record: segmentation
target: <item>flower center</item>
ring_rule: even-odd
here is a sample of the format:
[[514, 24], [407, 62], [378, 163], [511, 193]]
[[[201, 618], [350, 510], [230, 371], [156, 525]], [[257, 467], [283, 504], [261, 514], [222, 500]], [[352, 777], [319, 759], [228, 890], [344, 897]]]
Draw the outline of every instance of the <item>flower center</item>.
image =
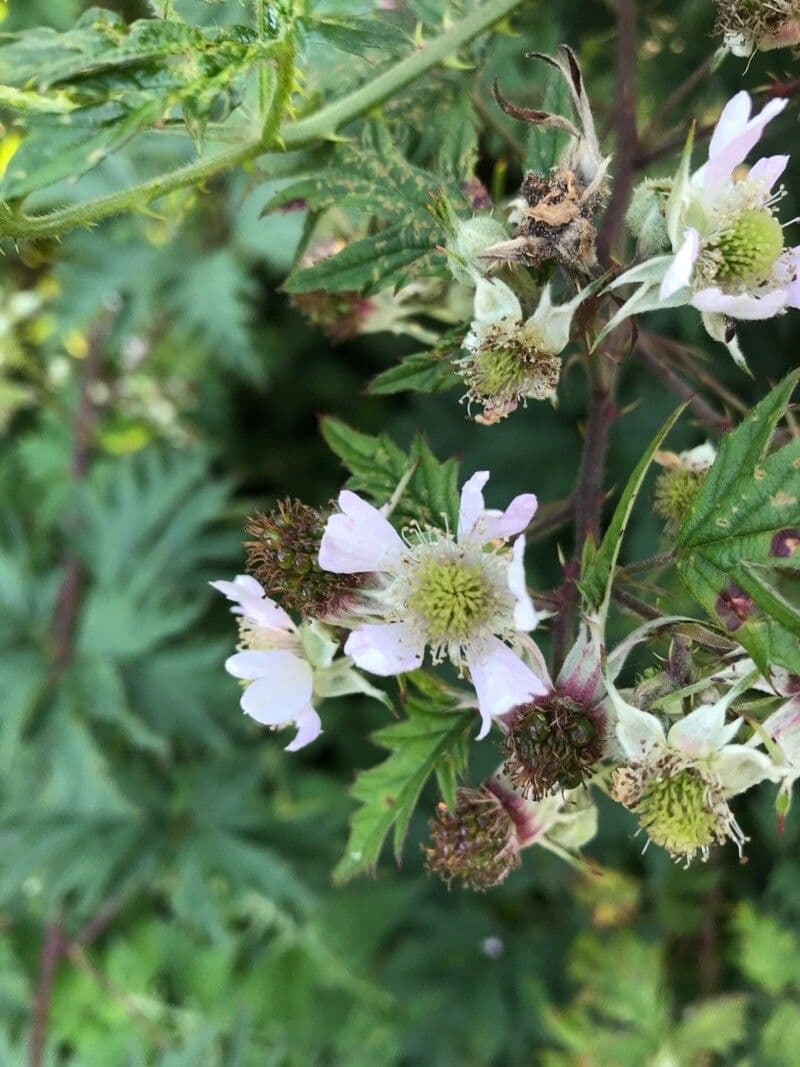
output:
[[640, 826], [654, 843], [663, 848], [675, 859], [681, 859], [688, 865], [698, 851], [705, 860], [711, 844], [722, 844], [728, 839], [734, 840], [740, 852], [745, 838], [726, 801], [718, 782], [700, 767], [688, 764], [677, 753], [666, 753], [657, 763], [618, 768], [613, 779], [612, 796], [637, 815]]
[[494, 599], [480, 564], [469, 564], [456, 560], [429, 560], [421, 565], [414, 577], [415, 586], [408, 600], [408, 606], [422, 618], [432, 643], [447, 641], [465, 642], [476, 627], [488, 619], [494, 607]]
[[470, 383], [476, 394], [490, 398], [502, 392], [516, 394], [524, 390], [529, 370], [517, 351], [509, 349], [483, 349], [476, 353], [470, 367]]
[[746, 281], [759, 280], [768, 276], [783, 249], [783, 231], [777, 219], [766, 209], [752, 208], [741, 211], [726, 230], [714, 242], [719, 262], [718, 274], [724, 281]]

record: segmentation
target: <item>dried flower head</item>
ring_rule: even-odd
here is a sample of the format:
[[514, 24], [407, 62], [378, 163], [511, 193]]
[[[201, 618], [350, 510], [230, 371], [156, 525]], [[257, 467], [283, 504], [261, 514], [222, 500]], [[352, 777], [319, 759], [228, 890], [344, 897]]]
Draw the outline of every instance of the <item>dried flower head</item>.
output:
[[425, 848], [426, 866], [430, 872], [438, 874], [449, 887], [454, 880], [460, 880], [467, 889], [485, 890], [503, 882], [511, 872], [520, 866], [520, 848], [512, 818], [499, 797], [486, 784], [477, 789], [460, 788], [457, 793], [455, 809], [451, 811], [443, 801], [438, 804], [435, 816], [429, 822], [432, 843]]
[[330, 512], [312, 507], [298, 500], [285, 499], [267, 514], [258, 513], [248, 518], [245, 529], [252, 539], [244, 543], [248, 568], [270, 593], [278, 597], [288, 610], [318, 618], [334, 617], [351, 602], [355, 591], [363, 584], [361, 575], [334, 574], [321, 568], [318, 561], [319, 548]]
[[800, 3], [796, 0], [715, 0], [718, 12], [715, 32], [723, 37], [726, 47], [737, 56], [748, 57], [756, 51], [767, 51], [785, 47], [794, 47], [800, 44]]
[[606, 202], [608, 192], [606, 178], [609, 159], [601, 154], [590, 107], [577, 58], [570, 48], [563, 46], [557, 58], [534, 52], [530, 55], [553, 65], [565, 79], [580, 122], [580, 128], [561, 115], [517, 106], [504, 98], [495, 82], [494, 95], [499, 105], [508, 115], [525, 122], [561, 130], [570, 134], [570, 143], [555, 167], [546, 175], [530, 172], [524, 177], [516, 207], [517, 230], [511, 240], [499, 243], [485, 252], [487, 258], [533, 266], [552, 260], [579, 274], [588, 273], [596, 264], [594, 218]]
[[548, 695], [516, 708], [508, 718], [508, 730], [501, 747], [505, 756], [504, 773], [522, 794], [537, 800], [561, 789], [572, 789], [584, 784], [603, 755], [605, 746], [605, 719], [597, 706], [587, 706], [555, 690]]

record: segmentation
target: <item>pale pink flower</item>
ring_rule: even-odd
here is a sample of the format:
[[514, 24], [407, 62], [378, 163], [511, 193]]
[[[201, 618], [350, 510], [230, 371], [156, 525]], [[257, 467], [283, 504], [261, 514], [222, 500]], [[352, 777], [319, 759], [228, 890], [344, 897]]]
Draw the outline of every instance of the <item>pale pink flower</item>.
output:
[[[476, 472], [462, 489], [457, 533], [415, 526], [400, 536], [382, 512], [346, 489], [339, 496], [339, 512], [329, 518], [320, 546], [319, 563], [333, 573], [360, 573], [373, 575], [360, 592], [359, 621], [345, 644], [345, 652], [363, 669], [382, 676], [396, 675], [421, 667], [428, 646], [436, 663], [447, 657], [462, 671], [468, 671], [475, 687], [482, 724], [480, 738], [486, 735], [493, 719], [547, 691], [544, 681], [519, 655], [520, 635], [535, 628], [540, 618], [526, 590], [523, 560], [525, 529], [537, 509], [537, 498], [530, 493], [516, 497], [504, 512], [485, 508], [482, 490], [489, 478], [488, 472]], [[511, 551], [505, 544], [515, 537]]]

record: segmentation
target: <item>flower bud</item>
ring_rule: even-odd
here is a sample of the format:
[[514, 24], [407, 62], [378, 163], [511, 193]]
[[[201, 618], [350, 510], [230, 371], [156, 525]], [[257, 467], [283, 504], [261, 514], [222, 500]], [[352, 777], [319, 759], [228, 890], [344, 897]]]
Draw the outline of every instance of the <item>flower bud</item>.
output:
[[288, 499], [279, 503], [270, 513], [253, 515], [246, 523], [246, 531], [253, 539], [245, 543], [248, 567], [264, 586], [268, 593], [278, 597], [287, 609], [305, 616], [328, 619], [344, 609], [363, 580], [359, 575], [336, 574], [323, 570], [318, 563], [319, 546], [328, 516], [326, 512], [295, 500]]
[[669, 251], [671, 247], [664, 212], [664, 205], [669, 192], [670, 183], [660, 179], [646, 179], [634, 189], [626, 217], [627, 226], [637, 242], [637, 251], [640, 256], [647, 258]]
[[506, 240], [507, 234], [501, 223], [489, 215], [480, 215], [464, 220], [453, 217], [450, 221], [453, 227], [446, 243], [446, 248], [451, 254], [447, 259], [448, 267], [455, 280], [467, 285], [474, 285], [474, 272], [484, 273], [487, 265], [487, 261], [479, 261], [478, 257], [488, 248], [497, 243]]

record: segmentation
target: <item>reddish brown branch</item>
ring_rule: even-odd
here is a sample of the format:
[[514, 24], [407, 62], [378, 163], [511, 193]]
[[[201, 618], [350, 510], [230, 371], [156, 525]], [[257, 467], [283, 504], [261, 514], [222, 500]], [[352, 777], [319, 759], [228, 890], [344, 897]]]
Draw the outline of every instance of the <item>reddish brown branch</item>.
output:
[[670, 367], [659, 351], [652, 338], [645, 335], [638, 337], [637, 351], [642, 361], [671, 392], [687, 404], [688, 408], [703, 425], [717, 435], [732, 429], [731, 419], [718, 412], [688, 383]]
[[54, 920], [47, 927], [40, 957], [39, 977], [32, 1007], [32, 1018], [29, 1051], [29, 1067], [42, 1067], [46, 1045], [47, 1028], [53, 985], [58, 965], [64, 951], [65, 944], [60, 920]]
[[615, 250], [623, 234], [625, 216], [634, 182], [639, 145], [636, 120], [636, 0], [617, 0], [616, 25], [617, 35], [616, 58], [616, 82], [614, 128], [615, 132], [614, 171], [612, 193], [598, 241], [598, 252], [602, 263], [608, 264], [610, 256]]

